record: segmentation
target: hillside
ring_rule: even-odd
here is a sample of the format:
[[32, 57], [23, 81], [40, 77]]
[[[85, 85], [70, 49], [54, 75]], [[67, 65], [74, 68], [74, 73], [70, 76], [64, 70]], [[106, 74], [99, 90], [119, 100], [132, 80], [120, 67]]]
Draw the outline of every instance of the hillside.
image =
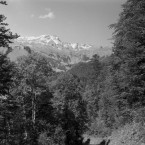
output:
[[12, 45], [12, 51], [8, 54], [12, 61], [13, 60], [15, 61], [19, 56], [26, 55], [29, 53], [33, 52], [31, 51], [37, 52], [41, 54], [46, 56], [49, 60], [52, 67], [55, 71], [65, 71], [69, 69], [75, 64], [79, 63], [80, 62], [87, 62], [91, 59], [94, 54], [99, 54], [97, 55], [103, 56], [110, 55], [112, 51], [111, 52], [111, 48], [107, 47], [96, 47], [92, 45], [86, 44], [71, 43], [63, 42], [57, 36], [45, 35], [41, 35], [43, 36], [35, 37], [20, 37], [16, 40], [14, 42]]

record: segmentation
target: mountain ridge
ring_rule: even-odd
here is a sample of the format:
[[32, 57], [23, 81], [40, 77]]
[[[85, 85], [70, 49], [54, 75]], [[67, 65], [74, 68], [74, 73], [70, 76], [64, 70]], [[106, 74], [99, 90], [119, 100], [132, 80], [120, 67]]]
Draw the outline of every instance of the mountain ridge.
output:
[[20, 37], [14, 41], [15, 42], [11, 45], [12, 49], [9, 53], [9, 57], [14, 61], [19, 57], [23, 55], [26, 55], [32, 52], [33, 51], [45, 56], [48, 58], [53, 69], [59, 71], [66, 71], [70, 69], [74, 65], [80, 62], [87, 62], [91, 59], [93, 55], [97, 54], [101, 56], [108, 55], [110, 55], [112, 51], [111, 52], [111, 48], [107, 47], [96, 47], [92, 45], [88, 44], [70, 43], [66, 42], [62, 42], [58, 36], [46, 35], [40, 35], [42, 36], [34, 37], [35, 36], [27, 37]]
[[88, 49], [92, 47], [93, 47], [93, 45], [85, 44], [74, 43], [62, 42], [58, 36], [48, 35], [40, 35], [42, 36], [34, 37], [36, 36], [23, 37], [19, 37], [17, 40], [17, 41], [22, 43], [27, 42], [31, 43], [29, 44], [34, 43], [36, 43], [46, 45], [50, 44], [54, 45], [53, 44], [58, 46], [58, 49], [61, 49], [62, 47], [67, 48], [69, 47], [72, 48], [72, 49], [77, 51], [78, 50], [84, 49]]

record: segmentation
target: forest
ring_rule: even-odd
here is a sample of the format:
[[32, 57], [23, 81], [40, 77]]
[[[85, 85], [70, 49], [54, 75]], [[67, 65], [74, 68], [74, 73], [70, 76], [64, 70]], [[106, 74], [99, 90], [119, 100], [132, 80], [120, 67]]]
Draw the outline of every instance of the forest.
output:
[[[104, 138], [109, 137], [111, 141], [109, 145], [140, 145], [145, 142], [145, 58], [145, 0], [127, 0], [122, 6], [122, 10], [116, 23], [110, 25], [109, 28], [114, 30], [112, 36], [113, 42], [113, 51], [111, 55], [102, 57], [96, 54], [94, 54], [91, 60], [86, 63], [81, 62], [67, 72], [56, 72], [52, 69], [48, 59], [44, 56], [36, 52], [33, 52], [28, 55], [18, 58], [16, 62], [12, 62], [6, 54], [0, 53], [0, 145], [83, 145], [83, 134], [91, 135]], [[4, 15], [0, 15], [0, 47], [4, 47], [7, 51], [11, 51], [10, 44], [19, 37], [18, 34], [13, 34], [10, 29], [7, 28], [6, 18]], [[8, 4], [4, 1], [0, 1], [0, 4], [4, 6]]]

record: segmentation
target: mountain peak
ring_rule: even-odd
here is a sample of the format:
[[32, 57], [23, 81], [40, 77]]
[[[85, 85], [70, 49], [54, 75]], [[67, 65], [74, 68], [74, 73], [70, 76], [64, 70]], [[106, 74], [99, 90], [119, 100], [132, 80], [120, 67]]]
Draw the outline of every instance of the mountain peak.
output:
[[61, 44], [62, 43], [58, 37], [58, 36], [45, 35], [42, 35], [37, 37], [33, 36], [25, 37], [20, 37], [16, 40], [19, 42], [23, 43], [27, 43], [31, 44], [32, 43], [36, 43], [37, 44], [38, 43], [43, 45], [48, 44], [52, 41], [57, 45], [57, 44]]
[[55, 46], [60, 50], [61, 48], [65, 48], [69, 49], [68, 48], [73, 50], [75, 51], [79, 51], [85, 49], [89, 49], [94, 46], [88, 44], [84, 44], [72, 43], [62, 42], [58, 36], [50, 35], [40, 35], [42, 36], [34, 37], [35, 36], [27, 37], [20, 37], [16, 40], [21, 43], [36, 44], [47, 45], [51, 46]]
[[13, 49], [12, 52], [9, 53], [10, 58], [14, 60], [20, 56], [26, 55], [32, 53], [32, 52], [36, 52], [41, 54], [47, 57], [52, 67], [55, 71], [65, 71], [69, 69], [75, 64], [79, 62], [87, 62], [91, 59], [94, 54], [98, 54], [101, 56], [111, 54], [111, 49], [107, 48], [101, 49], [98, 47], [93, 47], [92, 45], [86, 44], [73, 43], [63, 42], [60, 40], [58, 36], [46, 35], [42, 35], [38, 37], [30, 36], [32, 37], [20, 37], [16, 40], [15, 40], [13, 46], [12, 44]]

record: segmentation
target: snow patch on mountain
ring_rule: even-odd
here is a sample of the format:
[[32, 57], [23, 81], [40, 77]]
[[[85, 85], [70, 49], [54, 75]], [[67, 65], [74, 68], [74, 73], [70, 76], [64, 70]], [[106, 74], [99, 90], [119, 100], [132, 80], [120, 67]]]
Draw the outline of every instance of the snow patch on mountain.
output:
[[79, 46], [78, 45], [77, 43], [72, 43], [70, 44], [74, 50], [75, 49]]
[[105, 48], [101, 47], [94, 47], [93, 45], [85, 44], [74, 43], [64, 42], [60, 40], [58, 36], [44, 35], [40, 35], [42, 36], [34, 37], [35, 36], [27, 37], [20, 37], [14, 42], [13, 47], [13, 52], [9, 54], [12, 59], [15, 60], [14, 58], [24, 55], [30, 54], [32, 52], [36, 52], [41, 54], [47, 57], [53, 69], [58, 72], [65, 71], [69, 70], [73, 65], [78, 63], [81, 62], [86, 62], [90, 61], [90, 60], [94, 54], [98, 54], [101, 56], [107, 55], [111, 54], [112, 50], [110, 48], [106, 47]]
[[19, 42], [23, 43], [27, 43], [32, 44], [32, 43], [46, 45], [54, 46], [55, 48], [55, 46], [60, 50], [62, 50], [62, 48], [66, 48], [71, 49], [75, 51], [77, 51], [85, 49], [89, 49], [94, 46], [86, 44], [71, 43], [63, 42], [59, 39], [59, 37], [58, 36], [46, 35], [40, 35], [42, 36], [34, 37], [35, 36], [27, 37], [20, 37], [16, 40]]

